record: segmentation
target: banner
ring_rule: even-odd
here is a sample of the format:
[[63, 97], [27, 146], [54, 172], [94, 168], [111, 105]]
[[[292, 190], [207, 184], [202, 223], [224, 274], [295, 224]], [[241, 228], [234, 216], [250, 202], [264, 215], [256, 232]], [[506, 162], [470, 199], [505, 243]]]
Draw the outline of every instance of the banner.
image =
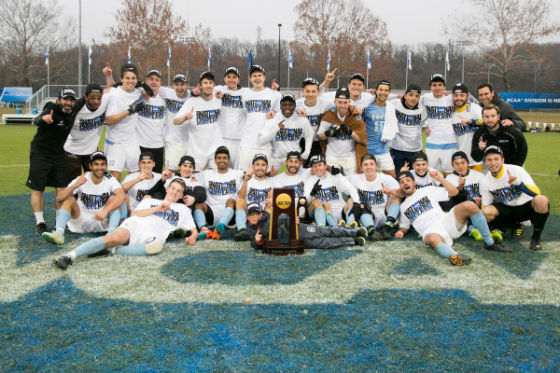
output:
[[510, 104], [516, 109], [560, 109], [560, 94], [556, 93], [540, 93], [518, 92], [499, 92], [503, 99]]
[[5, 87], [0, 98], [0, 102], [13, 102], [17, 103], [26, 102], [32, 95], [32, 87]]

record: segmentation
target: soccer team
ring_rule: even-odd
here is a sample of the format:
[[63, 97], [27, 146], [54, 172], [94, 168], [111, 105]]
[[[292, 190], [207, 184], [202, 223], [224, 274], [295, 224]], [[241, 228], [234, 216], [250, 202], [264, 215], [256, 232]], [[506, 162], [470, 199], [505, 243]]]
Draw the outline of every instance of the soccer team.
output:
[[[28, 186], [32, 189], [31, 202], [37, 222], [36, 230], [49, 242], [63, 245], [65, 229], [75, 233], [108, 232], [53, 260], [63, 270], [78, 257], [103, 253], [130, 255], [151, 255], [159, 253], [168, 237], [184, 237], [189, 246], [203, 239], [220, 239], [227, 229], [235, 229], [234, 238], [260, 248], [267, 234], [272, 188], [293, 188], [297, 197], [305, 197], [309, 208], [300, 215], [313, 223], [298, 222], [306, 247], [333, 247], [403, 237], [412, 226], [425, 243], [455, 265], [469, 264], [473, 260], [452, 249], [453, 240], [467, 232], [491, 251], [510, 252], [511, 248], [502, 242], [504, 229], [511, 228], [517, 238], [522, 233], [521, 222], [530, 221], [533, 227], [530, 249], [541, 250], [540, 236], [548, 216], [549, 203], [522, 166], [527, 154], [527, 145], [521, 131], [525, 124], [487, 83], [477, 89], [482, 106], [468, 101], [469, 89], [460, 82], [447, 94], [444, 77], [436, 73], [430, 77], [430, 92], [423, 95], [419, 84], [410, 84], [401, 98], [391, 94], [391, 82], [382, 79], [371, 92], [365, 91], [365, 77], [358, 73], [351, 75], [348, 85], [333, 92], [324, 92], [337, 71], [329, 72], [321, 84], [311, 77], [302, 81], [302, 98], [265, 87], [266, 73], [261, 65], [253, 65], [248, 73], [252, 88], [240, 88], [238, 68], [226, 68], [223, 85], [217, 85], [213, 72], [201, 73], [197, 86], [190, 91], [185, 75], [176, 74], [172, 87], [161, 87], [161, 72], [150, 69], [141, 83], [135, 65], [126, 64], [121, 67], [119, 84], [114, 83], [109, 65], [104, 70], [108, 88], [91, 83], [81, 99], [70, 89], [62, 89], [55, 103], [47, 103], [35, 122], [39, 128], [31, 144]], [[44, 186], [55, 186], [56, 230], [48, 232], [42, 213]], [[104, 152], [96, 151], [105, 124]], [[123, 171], [129, 174], [120, 182]], [[424, 153], [422, 133], [426, 136]]]

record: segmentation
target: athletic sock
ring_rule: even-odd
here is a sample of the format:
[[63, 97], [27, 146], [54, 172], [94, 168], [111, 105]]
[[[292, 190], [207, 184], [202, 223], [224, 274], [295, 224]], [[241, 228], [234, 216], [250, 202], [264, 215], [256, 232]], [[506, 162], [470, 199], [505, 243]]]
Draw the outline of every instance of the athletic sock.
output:
[[58, 218], [59, 214], [61, 209], [56, 209], [55, 212], [55, 218]]
[[361, 222], [363, 226], [368, 227], [374, 226], [374, 221], [372, 215], [368, 213], [364, 214], [362, 214], [360, 218], [360, 222]]
[[471, 232], [474, 228], [475, 227], [471, 224], [470, 223], [467, 227], [467, 233], [469, 233], [470, 235]]
[[349, 225], [354, 222], [356, 221], [355, 217], [353, 213], [349, 213], [348, 212], [344, 213], [346, 214], [346, 220], [348, 225]]
[[226, 207], [223, 212], [220, 220], [219, 223], [221, 223], [225, 225], [229, 224], [229, 223], [234, 215], [234, 211], [233, 208], [229, 207]]
[[323, 207], [319, 207], [314, 210], [313, 215], [315, 221], [318, 227], [324, 227], [326, 224], [326, 212]]
[[36, 212], [34, 213], [36, 221], [36, 224], [44, 223], [45, 222], [43, 214], [43, 211], [39, 211], [41, 212]]
[[205, 214], [202, 210], [198, 209], [195, 209], [193, 213], [193, 217], [197, 227], [199, 229], [206, 227], [207, 223]]
[[478, 211], [476, 214], [471, 216], [470, 219], [473, 226], [479, 230], [485, 243], [489, 246], [493, 245], [494, 241], [491, 236], [489, 228], [485, 217], [481, 211]]
[[120, 218], [124, 220], [125, 219], [128, 217], [128, 212], [127, 205], [128, 204], [124, 203], [120, 206]]
[[71, 215], [69, 211], [62, 209], [61, 209], [56, 220], [56, 232], [60, 234], [62, 236], [64, 236], [66, 226], [71, 217]]
[[446, 243], [442, 242], [437, 245], [436, 246], [436, 250], [439, 255], [445, 258], [447, 258], [453, 255], [457, 254], [457, 252], [453, 250], [453, 248]]
[[88, 241], [82, 244], [72, 251], [65, 255], [74, 260], [75, 258], [80, 256], [84, 256], [96, 253], [104, 249], [105, 245], [104, 241], [102, 237], [98, 237]]
[[389, 225], [392, 227], [398, 217], [400, 213], [400, 204], [395, 202], [394, 202], [389, 205], [389, 206], [387, 214], [387, 223], [391, 223], [387, 225]]
[[[235, 218], [236, 226], [238, 231], [246, 228], [246, 213], [245, 209], [239, 209], [235, 210]], [[231, 221], [231, 217], [230, 215], [230, 219]]]
[[533, 226], [533, 233], [532, 238], [539, 239], [540, 239], [545, 224], [549, 215], [549, 212], [545, 213], [540, 213], [534, 212], [533, 217], [533, 219], [531, 219]]
[[124, 246], [121, 246], [117, 247], [114, 249], [114, 253], [119, 255], [136, 256], [145, 256], [147, 255], [146, 250], [146, 243], [142, 242], [141, 242], [133, 244]]
[[120, 222], [121, 217], [120, 213], [120, 209], [116, 209], [118, 210], [113, 210], [109, 215], [109, 224], [108, 233], [113, 233], [118, 226]]
[[338, 226], [337, 221], [332, 211], [328, 211], [327, 213], [326, 211], [326, 219], [327, 225], [335, 227]]

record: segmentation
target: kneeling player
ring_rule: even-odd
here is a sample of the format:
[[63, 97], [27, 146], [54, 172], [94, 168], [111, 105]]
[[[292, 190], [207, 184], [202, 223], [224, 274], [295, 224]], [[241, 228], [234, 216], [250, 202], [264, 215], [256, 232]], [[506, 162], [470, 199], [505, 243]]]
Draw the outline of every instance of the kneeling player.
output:
[[175, 203], [184, 196], [185, 185], [180, 179], [175, 179], [170, 183], [164, 200], [148, 198], [143, 199], [136, 209], [132, 212], [132, 216], [124, 221], [121, 226], [112, 233], [108, 235], [90, 240], [79, 246], [74, 250], [55, 259], [54, 264], [59, 268], [64, 270], [78, 257], [94, 254], [106, 249], [113, 248], [111, 252], [115, 254], [135, 256], [154, 255], [160, 253], [168, 235], [180, 226], [192, 233], [184, 241], [189, 245], [193, 245], [196, 241], [197, 232], [189, 209], [183, 204]]
[[70, 231], [76, 233], [113, 232], [120, 222], [119, 208], [126, 198], [121, 185], [114, 177], [106, 173], [107, 167], [107, 160], [103, 152], [94, 152], [90, 157], [89, 166], [91, 170], [75, 179], [61, 192], [57, 196], [57, 202], [62, 204], [56, 223], [56, 230], [52, 232], [46, 232], [41, 235], [47, 241], [61, 246], [64, 242], [64, 236], [66, 225]]
[[472, 258], [462, 257], [452, 247], [453, 239], [460, 237], [465, 231], [468, 219], [472, 221], [473, 225], [481, 232], [487, 249], [501, 251], [501, 244], [495, 243], [491, 236], [485, 217], [473, 201], [462, 202], [445, 214], [437, 202], [446, 200], [450, 197], [457, 195], [458, 191], [453, 185], [443, 179], [442, 175], [437, 171], [430, 171], [432, 177], [442, 184], [444, 188], [430, 186], [417, 190], [413, 175], [406, 171], [400, 173], [398, 177], [400, 188], [406, 197], [401, 206], [400, 228], [395, 234], [395, 238], [401, 239], [408, 230], [411, 224], [420, 235], [425, 243], [435, 249], [440, 256], [447, 258], [454, 265], [470, 264]]
[[550, 206], [548, 198], [542, 195], [529, 174], [521, 167], [509, 164], [504, 164], [504, 156], [502, 150], [496, 146], [488, 146], [484, 152], [484, 163], [489, 171], [483, 180], [481, 188], [483, 212], [489, 222], [498, 227], [508, 226], [513, 227], [523, 221], [531, 220], [533, 227], [533, 234], [531, 238], [530, 249], [538, 251], [543, 249], [540, 240], [541, 234], [549, 214]]

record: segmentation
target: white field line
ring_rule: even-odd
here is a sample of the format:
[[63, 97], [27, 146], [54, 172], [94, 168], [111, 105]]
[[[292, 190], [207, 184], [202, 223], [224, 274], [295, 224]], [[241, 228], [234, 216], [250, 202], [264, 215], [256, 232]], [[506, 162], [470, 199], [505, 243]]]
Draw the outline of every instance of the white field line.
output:
[[0, 168], [4, 168], [19, 167], [29, 167], [29, 164], [20, 164], [18, 165], [0, 165]]

